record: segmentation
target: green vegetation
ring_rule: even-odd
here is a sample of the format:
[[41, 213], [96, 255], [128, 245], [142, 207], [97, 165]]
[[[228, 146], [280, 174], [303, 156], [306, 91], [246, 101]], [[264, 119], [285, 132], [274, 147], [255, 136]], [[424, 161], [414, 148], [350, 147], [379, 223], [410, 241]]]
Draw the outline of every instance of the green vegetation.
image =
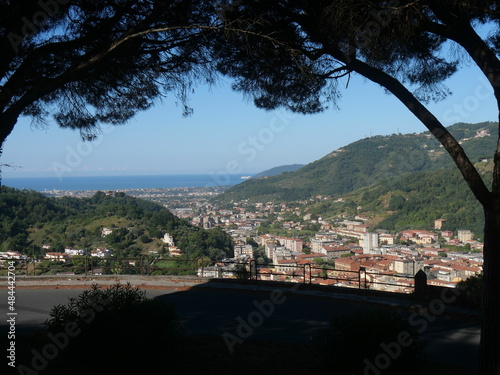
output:
[[[237, 201], [244, 198], [249, 202], [284, 201], [293, 201], [314, 218], [332, 219], [343, 215], [352, 216], [360, 214], [370, 218], [370, 224], [376, 228], [387, 229], [395, 232], [411, 228], [429, 230], [433, 229], [434, 220], [441, 218], [446, 219], [443, 230], [470, 229], [482, 240], [484, 221], [482, 209], [459, 173], [453, 165], [451, 159], [431, 136], [429, 132], [418, 134], [379, 136], [371, 137], [353, 143], [293, 173], [248, 181], [233, 187], [217, 198], [221, 202]], [[477, 124], [458, 123], [448, 128], [459, 139], [487, 184], [491, 184], [492, 161], [486, 157], [494, 147], [496, 124], [488, 122]], [[264, 232], [278, 235], [290, 235], [290, 231], [284, 230], [279, 222], [271, 218], [259, 227], [259, 234]], [[296, 234], [306, 239], [309, 231], [317, 231], [320, 226], [314, 225]], [[301, 218], [288, 216], [283, 219], [301, 222]]]
[[[295, 172], [285, 173], [281, 175], [257, 179], [252, 179], [231, 188], [215, 199], [222, 202], [239, 201], [246, 199], [253, 202], [280, 201], [294, 201], [307, 199], [319, 195], [337, 197], [350, 193], [354, 190], [386, 180], [392, 184], [397, 177], [409, 173], [439, 170], [454, 166], [451, 159], [429, 132], [417, 134], [395, 134], [388, 136], [375, 136], [363, 139], [341, 148]], [[497, 132], [496, 123], [486, 122], [477, 124], [458, 123], [447, 128], [460, 140], [464, 140], [462, 145], [473, 162], [478, 162], [494, 151]], [[474, 138], [482, 129], [492, 136]]]
[[294, 164], [292, 165], [286, 165], [275, 167], [265, 171], [261, 172], [251, 178], [253, 179], [257, 178], [268, 177], [278, 175], [289, 172], [293, 172], [305, 166], [301, 164]]
[[454, 231], [461, 229], [469, 229], [481, 237], [484, 225], [484, 220], [480, 204], [475, 199], [460, 175], [455, 169], [447, 169], [439, 171], [415, 173], [403, 176], [391, 182], [385, 181], [366, 189], [353, 200], [362, 207], [362, 212], [383, 215], [387, 217], [378, 223], [377, 227], [395, 231], [413, 228], [431, 230], [436, 219], [447, 219], [442, 229]]
[[[342, 202], [335, 199], [310, 199], [307, 206], [302, 207], [303, 212], [310, 214], [312, 218], [334, 219], [346, 215], [352, 217], [356, 215], [362, 215], [370, 218], [369, 224], [376, 228], [385, 229], [395, 232], [407, 229], [433, 230], [434, 220], [441, 218], [446, 219], [442, 230], [456, 231], [462, 229], [470, 229], [478, 238], [482, 238], [484, 220], [480, 205], [475, 199], [456, 169], [448, 168], [435, 171], [408, 173], [392, 179], [385, 179], [373, 185], [352, 191], [344, 196]], [[285, 236], [290, 235], [290, 231], [282, 228], [282, 223], [274, 221], [275, 217], [270, 217], [269, 221], [263, 222], [259, 228], [259, 233], [268, 233]], [[310, 228], [304, 226], [302, 231], [297, 231], [296, 235], [302, 238], [307, 238], [309, 234], [320, 229], [318, 224], [310, 224]], [[295, 218], [295, 221], [302, 222], [301, 218]], [[488, 183], [488, 176], [483, 176]]]
[[148, 270], [151, 275], [195, 275], [199, 267], [206, 262], [196, 259], [195, 260], [177, 259], [160, 259], [152, 262]]
[[[207, 230], [192, 226], [186, 221], [176, 217], [163, 207], [149, 201], [130, 197], [121, 192], [110, 196], [100, 191], [90, 198], [49, 198], [37, 192], [0, 187], [0, 251], [14, 250], [36, 258], [41, 258], [46, 251], [61, 252], [67, 247], [91, 250], [104, 247], [112, 250], [114, 256], [119, 258], [140, 256], [144, 254], [168, 254], [165, 245], [161, 239], [166, 232], [172, 235], [176, 245], [186, 254], [184, 258], [192, 258], [208, 257], [213, 260], [231, 256], [232, 252], [231, 238], [219, 228]], [[103, 227], [114, 228], [112, 233], [103, 238], [101, 231]], [[41, 249], [44, 244], [51, 244], [51, 250]]]

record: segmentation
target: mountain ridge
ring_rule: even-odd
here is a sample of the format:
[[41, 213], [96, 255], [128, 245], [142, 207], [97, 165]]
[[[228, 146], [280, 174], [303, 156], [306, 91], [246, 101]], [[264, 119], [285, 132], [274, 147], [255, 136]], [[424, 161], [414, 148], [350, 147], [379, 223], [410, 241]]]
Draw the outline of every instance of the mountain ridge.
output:
[[265, 177], [269, 177], [282, 174], [282, 173], [293, 172], [305, 166], [304, 164], [290, 164], [288, 165], [283, 165], [271, 168], [256, 174], [255, 176], [251, 177], [251, 179], [255, 179]]
[[[226, 190], [217, 200], [226, 202], [246, 200], [253, 201], [292, 201], [308, 199], [318, 195], [338, 197], [353, 191], [376, 183], [387, 178], [392, 179], [407, 173], [434, 171], [441, 169], [454, 168], [453, 162], [447, 153], [429, 131], [423, 133], [382, 135], [364, 138], [334, 150], [318, 160], [307, 165], [296, 171], [275, 176], [251, 179]], [[495, 147], [497, 132], [497, 124], [493, 122], [484, 122], [476, 124], [458, 123], [447, 128], [460, 142], [473, 163], [490, 159]]]

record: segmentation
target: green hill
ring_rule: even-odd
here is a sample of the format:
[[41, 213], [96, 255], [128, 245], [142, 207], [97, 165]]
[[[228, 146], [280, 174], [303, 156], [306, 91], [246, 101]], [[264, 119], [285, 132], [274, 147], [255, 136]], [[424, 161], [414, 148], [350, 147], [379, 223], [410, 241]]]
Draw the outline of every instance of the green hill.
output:
[[[431, 172], [420, 172], [408, 174], [392, 181], [385, 180], [369, 187], [363, 188], [351, 194], [347, 199], [355, 203], [358, 208], [357, 213], [373, 218], [380, 218], [375, 227], [391, 230], [395, 232], [406, 229], [415, 228], [431, 230], [435, 219], [446, 219], [443, 229], [455, 231], [461, 229], [469, 229], [480, 236], [483, 230], [484, 222], [481, 206], [473, 196], [458, 170], [450, 168]], [[487, 181], [491, 179], [490, 174], [484, 177]]]
[[[360, 215], [368, 218], [367, 224], [372, 225], [374, 229], [380, 228], [396, 232], [407, 229], [413, 229], [432, 230], [435, 219], [445, 219], [443, 230], [455, 231], [461, 229], [468, 229], [473, 231], [478, 237], [482, 237], [484, 222], [481, 207], [470, 191], [457, 170], [452, 168], [448, 168], [436, 171], [417, 172], [405, 174], [393, 179], [385, 179], [367, 187], [361, 188], [348, 193], [339, 199], [316, 199], [308, 203], [304, 212], [326, 219], [349, 217]], [[492, 172], [492, 162], [479, 165], [481, 172]], [[484, 176], [487, 183], [491, 182], [491, 173]]]
[[286, 165], [275, 167], [259, 173], [252, 177], [252, 179], [274, 176], [289, 172], [294, 172], [303, 167], [305, 166], [302, 164], [293, 164], [291, 165]]
[[[252, 179], [230, 188], [216, 199], [226, 202], [246, 200], [253, 201], [293, 201], [307, 199], [318, 195], [338, 197], [363, 187], [369, 186], [385, 179], [394, 180], [399, 176], [409, 173], [432, 171], [453, 167], [453, 161], [429, 132], [417, 134], [398, 134], [365, 138], [334, 151], [322, 158], [296, 171], [275, 176]], [[494, 150], [497, 131], [496, 123], [486, 122], [477, 124], [458, 123], [449, 127], [450, 132], [460, 141], [474, 163], [492, 156]]]
[[[172, 235], [177, 246], [183, 250], [188, 258], [205, 257], [220, 259], [232, 254], [231, 238], [220, 229], [206, 230], [191, 225], [186, 221], [176, 217], [163, 207], [155, 203], [118, 193], [110, 196], [100, 191], [90, 198], [50, 198], [34, 191], [20, 190], [7, 187], [0, 187], [0, 251], [16, 250], [33, 257], [41, 257], [45, 251], [41, 246], [51, 244], [51, 251], [64, 251], [65, 246], [92, 250], [99, 247], [106, 247], [119, 257], [136, 257], [150, 251], [165, 252], [165, 244], [160, 240], [167, 231]], [[104, 227], [118, 228], [112, 233], [102, 238], [101, 230]]]

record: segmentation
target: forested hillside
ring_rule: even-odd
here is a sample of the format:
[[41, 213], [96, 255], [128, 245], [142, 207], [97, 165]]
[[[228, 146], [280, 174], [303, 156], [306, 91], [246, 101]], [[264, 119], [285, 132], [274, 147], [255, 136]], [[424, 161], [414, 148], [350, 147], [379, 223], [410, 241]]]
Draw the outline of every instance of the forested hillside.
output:
[[468, 229], [481, 236], [484, 224], [481, 206], [471, 193], [459, 172], [454, 169], [446, 169], [441, 171], [412, 173], [404, 176], [394, 181], [385, 180], [368, 188], [360, 189], [350, 198], [362, 208], [358, 210], [373, 217], [379, 215], [386, 218], [379, 222], [375, 227], [396, 231], [413, 228], [428, 229], [433, 229], [434, 219], [445, 219], [443, 230], [453, 230]]
[[[309, 164], [295, 172], [286, 173], [276, 176], [250, 180], [230, 188], [217, 199], [227, 202], [248, 199], [252, 201], [292, 201], [305, 199], [318, 195], [338, 197], [357, 189], [371, 185], [385, 179], [392, 181], [403, 174], [416, 172], [433, 171], [453, 166], [451, 159], [429, 132], [417, 134], [396, 134], [389, 136], [376, 136], [363, 139], [334, 151], [319, 160]], [[448, 128], [460, 141], [473, 162], [477, 162], [492, 155], [495, 148], [495, 139], [497, 132], [496, 123], [487, 122], [478, 124], [467, 124], [459, 123]]]
[[285, 165], [272, 168], [259, 173], [252, 177], [252, 179], [255, 179], [265, 177], [269, 177], [283, 174], [284, 173], [290, 172], [294, 172], [303, 167], [305, 166], [302, 164], [293, 164], [291, 165]]
[[[100, 247], [110, 248], [117, 257], [136, 256], [148, 251], [166, 252], [165, 244], [160, 240], [167, 231], [172, 235], [176, 245], [180, 248], [191, 258], [206, 256], [216, 260], [232, 255], [231, 238], [220, 229], [206, 230], [191, 225], [187, 222], [176, 217], [163, 207], [152, 202], [130, 197], [121, 192], [110, 196], [100, 191], [90, 198], [49, 198], [37, 192], [0, 187], [0, 251], [16, 250], [34, 257], [41, 257], [45, 251], [41, 247], [46, 244], [52, 245], [50, 251], [63, 251], [65, 247], [81, 248], [91, 250]], [[100, 230], [104, 227], [118, 228], [103, 238]]]
[[[436, 219], [445, 219], [443, 230], [449, 230], [454, 231], [462, 229], [472, 230], [478, 237], [482, 237], [483, 225], [484, 224], [481, 207], [469, 190], [458, 171], [452, 168], [447, 168], [438, 171], [418, 172], [403, 175], [396, 179], [385, 179], [375, 184], [351, 192], [338, 199], [315, 199], [309, 202], [306, 206], [305, 212], [324, 219], [331, 219], [341, 217], [352, 217], [359, 215], [369, 218], [368, 222], [374, 229], [384, 229], [396, 232], [407, 229], [433, 230], [433, 224]], [[492, 163], [480, 163], [479, 169], [483, 171], [491, 171]]]

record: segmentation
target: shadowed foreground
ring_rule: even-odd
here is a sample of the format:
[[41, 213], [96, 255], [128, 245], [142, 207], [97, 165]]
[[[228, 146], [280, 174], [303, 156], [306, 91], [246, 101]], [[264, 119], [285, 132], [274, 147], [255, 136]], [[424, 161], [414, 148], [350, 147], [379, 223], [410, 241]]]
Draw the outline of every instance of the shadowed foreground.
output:
[[[184, 291], [148, 290], [147, 295], [174, 307], [184, 334], [172, 347], [162, 349], [148, 364], [142, 363], [143, 359], [131, 355], [117, 365], [116, 374], [127, 374], [127, 363], [134, 364], [134, 368], [144, 368], [140, 373], [161, 374], [167, 373], [245, 374], [266, 373], [309, 374], [321, 372], [317, 354], [311, 343], [311, 338], [328, 325], [332, 317], [357, 312], [369, 312], [382, 306], [358, 300], [345, 300], [313, 296], [285, 288], [251, 288], [220, 286], [208, 283]], [[456, 374], [471, 375], [477, 358], [477, 316], [457, 316], [446, 312], [428, 321], [421, 335], [427, 342], [426, 354], [430, 357], [425, 374]], [[33, 324], [39, 324], [49, 316], [47, 308], [79, 294], [81, 290], [55, 290], [45, 289], [36, 290], [18, 289], [18, 307], [26, 313], [17, 326], [18, 332], [26, 335], [16, 337], [17, 364], [29, 366], [33, 358], [32, 350], [37, 347], [40, 352], [49, 341], [45, 332], [33, 335]], [[82, 350], [76, 358], [65, 359], [66, 349], [60, 351], [57, 357], [50, 361], [40, 374], [87, 374], [80, 364], [95, 360], [97, 356], [104, 356], [112, 365], [120, 355], [111, 348], [104, 353], [95, 353], [91, 341], [86, 350]], [[396, 305], [384, 308], [395, 310], [407, 321], [413, 311]], [[92, 374], [112, 374], [108, 371], [95, 370]], [[154, 325], [154, 321], [147, 321], [148, 316], [144, 316], [146, 323]], [[144, 345], [150, 344], [145, 336]], [[2, 323], [2, 332], [7, 327]], [[454, 367], [448, 363], [461, 365]]]

